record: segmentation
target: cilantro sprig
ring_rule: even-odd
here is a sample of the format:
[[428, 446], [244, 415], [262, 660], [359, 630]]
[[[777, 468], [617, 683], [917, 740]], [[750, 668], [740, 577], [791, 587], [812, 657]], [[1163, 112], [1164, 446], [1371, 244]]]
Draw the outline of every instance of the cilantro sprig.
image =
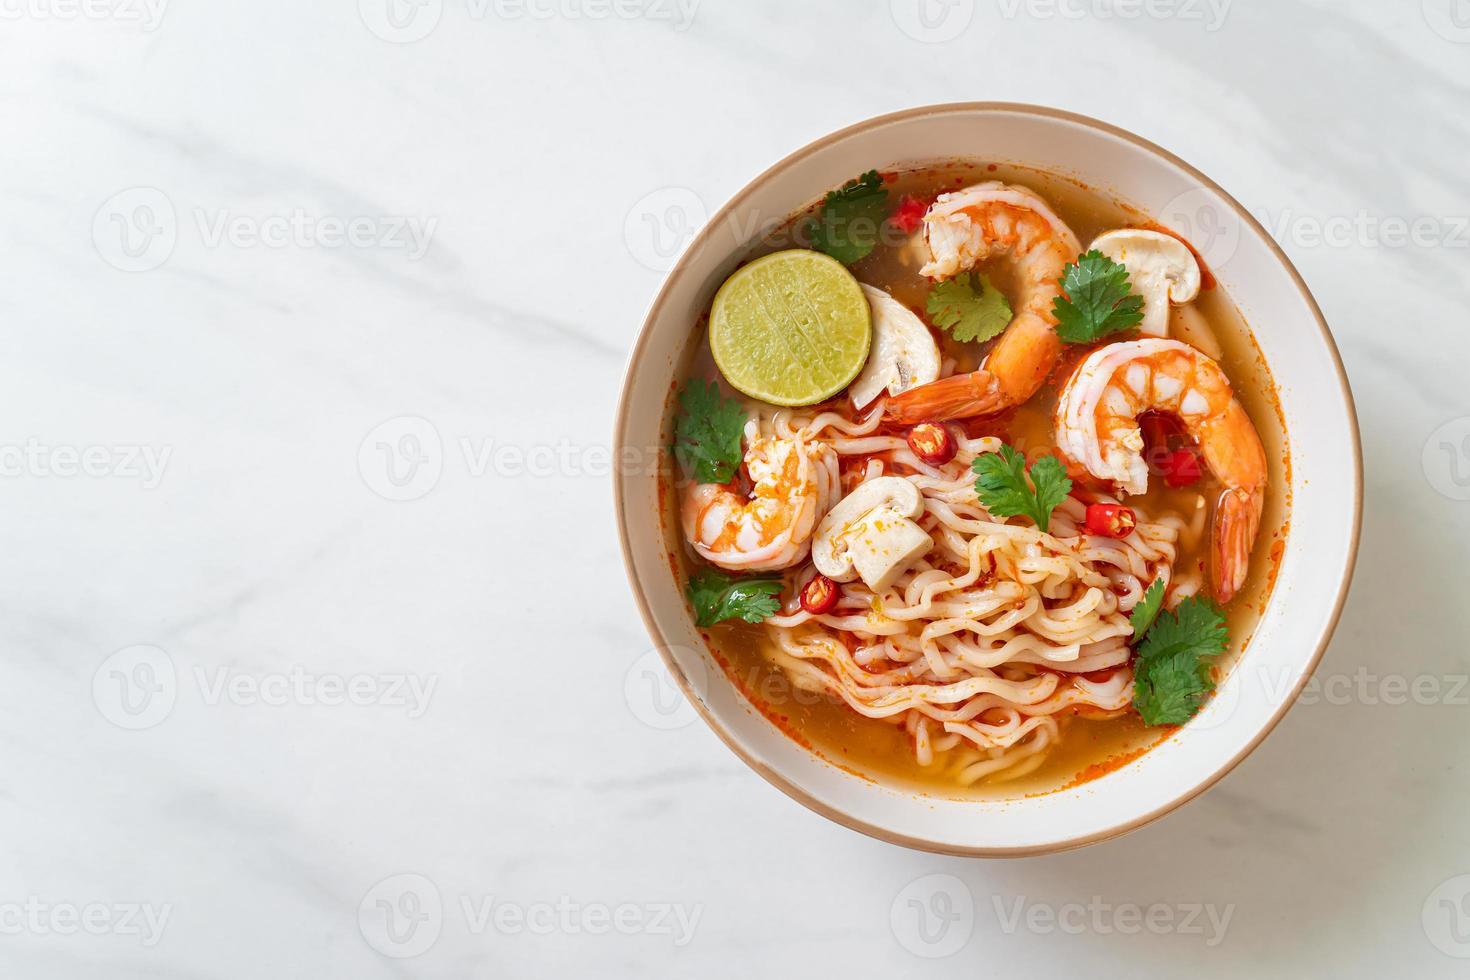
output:
[[1053, 312], [1058, 321], [1056, 333], [1066, 343], [1092, 343], [1110, 334], [1130, 329], [1142, 321], [1143, 298], [1130, 292], [1130, 283], [1126, 268], [1095, 249], [1066, 266], [1060, 284], [1065, 295], [1054, 299]]
[[776, 576], [738, 577], [727, 575], [713, 568], [704, 568], [694, 573], [689, 580], [686, 593], [694, 609], [696, 626], [707, 627], [725, 620], [740, 619], [750, 623], [758, 623], [777, 612], [780, 607], [779, 595], [782, 589], [782, 580]]
[[1142, 598], [1130, 613], [1130, 621], [1134, 637], [1139, 640], [1148, 632], [1161, 610], [1165, 592], [1165, 580], [1161, 577], [1153, 582], [1146, 590]]
[[1028, 516], [1043, 533], [1048, 531], [1051, 514], [1071, 490], [1072, 484], [1059, 460], [1053, 456], [1044, 456], [1029, 468], [1029, 479], [1024, 457], [1008, 445], [1002, 444], [998, 452], [982, 454], [972, 461], [972, 470], [977, 476], [975, 487], [978, 499], [992, 515], [997, 517]]
[[981, 274], [964, 274], [933, 286], [927, 298], [926, 308], [931, 321], [937, 326], [948, 331], [957, 342], [984, 342], [1000, 334], [1012, 319], [1012, 310], [1004, 295]]
[[717, 383], [710, 381], [707, 386], [697, 380], [689, 380], [678, 396], [680, 410], [675, 422], [675, 454], [681, 465], [700, 483], [727, 483], [733, 478], [742, 460], [742, 433], [747, 416], [738, 399], [721, 397]]
[[813, 247], [847, 264], [855, 263], [870, 254], [876, 245], [888, 208], [888, 191], [884, 188], [882, 178], [876, 170], [871, 170], [844, 184], [839, 190], [828, 192], [817, 217], [806, 223], [805, 232]]
[[1224, 652], [1229, 637], [1223, 615], [1209, 600], [1190, 596], [1173, 611], [1160, 614], [1136, 646], [1134, 704], [1147, 726], [1182, 724], [1194, 716], [1215, 686], [1211, 671], [1215, 659]]

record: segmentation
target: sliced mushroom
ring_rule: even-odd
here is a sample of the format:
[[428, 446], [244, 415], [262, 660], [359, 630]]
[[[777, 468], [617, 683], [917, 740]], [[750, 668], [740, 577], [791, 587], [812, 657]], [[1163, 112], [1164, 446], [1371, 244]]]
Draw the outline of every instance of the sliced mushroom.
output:
[[1168, 336], [1170, 302], [1180, 306], [1197, 297], [1201, 282], [1201, 273], [1194, 255], [1182, 241], [1170, 235], [1142, 229], [1121, 229], [1105, 232], [1094, 239], [1090, 247], [1126, 267], [1132, 287], [1144, 300], [1144, 317], [1139, 329], [1144, 335], [1162, 337]]
[[865, 284], [860, 284], [872, 312], [873, 336], [871, 351], [864, 370], [847, 389], [854, 408], [862, 409], [875, 400], [886, 388], [889, 394], [896, 395], [910, 388], [937, 380], [940, 368], [940, 351], [927, 327], [913, 312], [882, 290]]
[[847, 582], [859, 577], [876, 593], [886, 589], [916, 561], [931, 549], [934, 541], [914, 520], [923, 514], [925, 507], [922, 495], [913, 483], [900, 477], [880, 477], [858, 486], [831, 509], [819, 525], [813, 542], [812, 557], [818, 571], [834, 581]]
[[1179, 307], [1171, 321], [1171, 327], [1174, 332], [1174, 338], [1182, 341], [1199, 350], [1216, 361], [1221, 361], [1225, 355], [1213, 330], [1204, 316], [1193, 303]]

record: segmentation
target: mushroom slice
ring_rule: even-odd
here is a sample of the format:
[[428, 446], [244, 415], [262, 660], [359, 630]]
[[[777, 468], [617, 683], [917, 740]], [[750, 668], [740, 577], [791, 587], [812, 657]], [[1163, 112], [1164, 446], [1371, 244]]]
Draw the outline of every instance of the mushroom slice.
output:
[[914, 313], [883, 290], [864, 284], [860, 284], [869, 304], [872, 315], [873, 337], [871, 352], [863, 371], [849, 387], [849, 398], [856, 409], [864, 409], [886, 389], [890, 395], [896, 395], [910, 388], [937, 380], [940, 368], [940, 351], [928, 328]]
[[914, 520], [923, 514], [925, 507], [921, 493], [913, 483], [901, 477], [880, 477], [858, 486], [831, 509], [819, 525], [813, 542], [812, 557], [818, 571], [834, 581], [847, 582], [859, 577], [876, 593], [888, 588], [915, 562], [932, 548], [933, 540]]
[[1142, 229], [1120, 229], [1102, 233], [1089, 246], [1126, 267], [1132, 288], [1144, 298], [1144, 316], [1139, 330], [1146, 336], [1166, 337], [1168, 332], [1170, 302], [1180, 306], [1197, 297], [1201, 282], [1201, 272], [1193, 253], [1182, 241], [1170, 235]]

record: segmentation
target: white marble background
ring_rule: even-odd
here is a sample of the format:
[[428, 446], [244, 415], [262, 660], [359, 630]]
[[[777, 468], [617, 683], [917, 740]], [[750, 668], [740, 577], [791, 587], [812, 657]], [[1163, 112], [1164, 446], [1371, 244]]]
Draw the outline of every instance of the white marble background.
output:
[[[1470, 962], [1470, 864], [1465, 556], [1470, 522], [1470, 408], [1466, 299], [1470, 291], [1470, 4], [1462, 0], [1059, 0], [924, 0], [812, 3], [771, 0], [402, 0], [0, 0], [0, 921], [0, 974], [7, 978], [739, 977], [762, 975], [1098, 976], [1464, 976]], [[1368, 505], [1357, 580], [1316, 691], [1256, 754], [1202, 800], [1124, 840], [1045, 859], [987, 863], [910, 853], [828, 824], [760, 781], [699, 724], [645, 703], [649, 645], [622, 577], [605, 458], [623, 363], [666, 261], [690, 227], [755, 173], [796, 146], [863, 117], [916, 104], [967, 99], [1033, 100], [1091, 114], [1142, 133], [1203, 167], [1272, 226], [1323, 304], [1360, 400]], [[1394, 680], [1428, 679], [1433, 695], [1406, 704]], [[403, 453], [392, 480], [379, 444]]]

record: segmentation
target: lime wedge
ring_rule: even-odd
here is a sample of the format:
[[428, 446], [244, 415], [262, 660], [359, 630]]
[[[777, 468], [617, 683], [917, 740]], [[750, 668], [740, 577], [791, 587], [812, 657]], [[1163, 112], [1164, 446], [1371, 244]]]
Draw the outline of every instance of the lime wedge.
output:
[[731, 385], [746, 395], [775, 405], [792, 406], [818, 403], [842, 391], [863, 369], [871, 343], [871, 313], [857, 279], [837, 260], [817, 251], [792, 249], [762, 257], [737, 270], [721, 287], [714, 298], [709, 321], [710, 345], [715, 362]]

